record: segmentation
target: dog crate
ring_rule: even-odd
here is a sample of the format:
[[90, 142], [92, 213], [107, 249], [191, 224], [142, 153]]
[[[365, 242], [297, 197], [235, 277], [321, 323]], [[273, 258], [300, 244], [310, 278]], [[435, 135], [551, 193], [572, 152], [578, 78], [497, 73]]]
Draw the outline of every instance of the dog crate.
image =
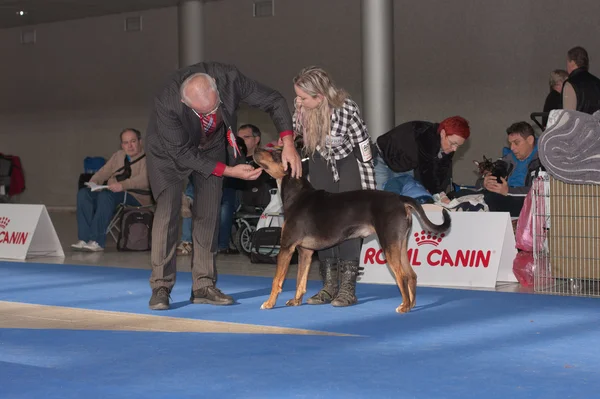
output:
[[600, 296], [600, 185], [577, 185], [565, 183], [543, 173], [539, 178], [542, 184], [534, 184], [532, 188], [534, 254], [534, 291], [556, 295]]

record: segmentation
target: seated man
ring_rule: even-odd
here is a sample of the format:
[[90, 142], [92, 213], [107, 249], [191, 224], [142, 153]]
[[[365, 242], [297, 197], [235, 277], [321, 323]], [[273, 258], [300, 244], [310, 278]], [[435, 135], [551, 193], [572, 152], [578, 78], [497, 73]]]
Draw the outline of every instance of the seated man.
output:
[[108, 185], [107, 189], [92, 192], [87, 186], [79, 190], [77, 198], [77, 208], [78, 242], [71, 247], [77, 250], [94, 251], [102, 251], [105, 247], [107, 228], [116, 210], [117, 205], [124, 202], [131, 206], [150, 205], [152, 201], [146, 167], [146, 161], [141, 142], [141, 133], [135, 129], [129, 128], [120, 132], [121, 150], [117, 151], [101, 169], [91, 177], [90, 182], [100, 185]]
[[[242, 181], [239, 188], [241, 192], [241, 204], [256, 207], [266, 207], [270, 201], [269, 189], [277, 187], [276, 181], [269, 175], [263, 171], [259, 178], [253, 181]], [[247, 124], [240, 127], [238, 137], [244, 140], [247, 150], [246, 163], [258, 166], [254, 163], [253, 156], [256, 149], [260, 144], [262, 134], [260, 130], [257, 126], [251, 124]]]
[[510, 212], [511, 217], [518, 217], [533, 180], [532, 172], [537, 171], [541, 166], [538, 156], [537, 143], [532, 126], [526, 122], [518, 122], [511, 125], [507, 130], [510, 152], [502, 158], [509, 166], [509, 174], [508, 179], [501, 178], [502, 183], [498, 183], [497, 178], [488, 174], [477, 181], [476, 186], [483, 187], [484, 199], [490, 211], [497, 211]]

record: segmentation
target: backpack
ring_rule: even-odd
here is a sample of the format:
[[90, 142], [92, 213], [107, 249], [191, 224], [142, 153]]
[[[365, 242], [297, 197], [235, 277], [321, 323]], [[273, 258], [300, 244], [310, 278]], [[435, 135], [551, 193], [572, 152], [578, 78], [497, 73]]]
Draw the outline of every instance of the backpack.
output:
[[117, 242], [117, 250], [122, 251], [147, 251], [151, 249], [151, 236], [153, 220], [154, 215], [152, 210], [146, 208], [134, 207], [124, 209], [120, 222], [120, 230]]

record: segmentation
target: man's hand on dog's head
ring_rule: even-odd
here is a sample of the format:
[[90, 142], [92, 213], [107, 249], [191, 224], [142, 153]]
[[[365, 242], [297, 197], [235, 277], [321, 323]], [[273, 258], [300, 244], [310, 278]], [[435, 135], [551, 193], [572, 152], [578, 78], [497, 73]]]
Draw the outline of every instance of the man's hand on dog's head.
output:
[[497, 177], [488, 174], [484, 179], [483, 185], [488, 191], [497, 193], [503, 195], [508, 195], [508, 188], [507, 179], [501, 178], [502, 183], [498, 183]]
[[282, 158], [282, 163], [286, 172], [291, 167], [291, 176], [297, 178], [302, 177], [302, 165], [300, 157], [294, 145], [293, 136], [289, 135], [282, 138], [283, 144], [283, 148], [281, 156]]
[[253, 166], [246, 164], [240, 164], [232, 167], [228, 165], [223, 172], [223, 176], [227, 177], [238, 178], [244, 180], [256, 180], [260, 176], [262, 172], [262, 168], [256, 168], [256, 170]]

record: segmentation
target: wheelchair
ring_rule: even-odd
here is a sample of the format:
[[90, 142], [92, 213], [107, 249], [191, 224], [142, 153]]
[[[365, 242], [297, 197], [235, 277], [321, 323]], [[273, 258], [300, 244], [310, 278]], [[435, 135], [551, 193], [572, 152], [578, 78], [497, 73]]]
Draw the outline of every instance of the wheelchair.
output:
[[240, 253], [249, 257], [252, 249], [252, 235], [256, 229], [259, 220], [265, 208], [241, 204], [236, 211], [234, 217], [234, 223], [232, 235], [232, 240], [235, 247]]

